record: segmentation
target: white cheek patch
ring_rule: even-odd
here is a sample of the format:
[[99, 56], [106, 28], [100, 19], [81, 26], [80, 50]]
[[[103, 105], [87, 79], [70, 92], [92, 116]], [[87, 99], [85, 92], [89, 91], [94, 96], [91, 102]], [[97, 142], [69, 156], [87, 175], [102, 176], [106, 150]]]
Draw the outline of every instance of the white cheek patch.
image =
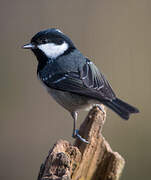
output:
[[42, 51], [43, 51], [46, 56], [50, 58], [56, 58], [64, 53], [68, 48], [68, 45], [65, 41], [63, 44], [59, 45], [57, 45], [53, 43], [49, 43], [38, 45], [38, 48]]

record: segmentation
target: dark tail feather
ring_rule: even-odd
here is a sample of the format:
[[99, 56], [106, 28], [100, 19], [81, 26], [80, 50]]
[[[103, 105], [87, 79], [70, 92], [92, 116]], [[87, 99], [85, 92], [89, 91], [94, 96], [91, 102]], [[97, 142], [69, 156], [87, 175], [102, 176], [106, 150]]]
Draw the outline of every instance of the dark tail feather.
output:
[[132, 106], [117, 98], [111, 101], [106, 101], [104, 104], [106, 105], [114, 111], [121, 117], [126, 120], [128, 120], [131, 113], [138, 113], [139, 111], [138, 109]]

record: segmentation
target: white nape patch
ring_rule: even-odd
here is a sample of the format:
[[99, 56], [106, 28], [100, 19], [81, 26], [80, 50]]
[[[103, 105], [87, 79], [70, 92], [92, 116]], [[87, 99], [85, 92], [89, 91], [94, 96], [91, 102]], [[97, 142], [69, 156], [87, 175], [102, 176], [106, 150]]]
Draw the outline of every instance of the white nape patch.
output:
[[63, 33], [61, 30], [57, 29], [55, 30], [59, 32], [59, 33]]
[[59, 45], [57, 45], [53, 43], [49, 43], [38, 45], [38, 48], [43, 51], [48, 58], [52, 58], [52, 59], [56, 58], [64, 53], [68, 48], [68, 45], [65, 41], [63, 44]]

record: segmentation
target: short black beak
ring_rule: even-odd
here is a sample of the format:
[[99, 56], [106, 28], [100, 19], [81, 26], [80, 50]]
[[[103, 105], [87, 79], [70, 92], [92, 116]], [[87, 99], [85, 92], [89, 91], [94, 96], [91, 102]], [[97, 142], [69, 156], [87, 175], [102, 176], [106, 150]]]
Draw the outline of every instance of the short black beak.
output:
[[26, 44], [21, 47], [24, 49], [34, 49], [35, 47], [35, 45], [30, 43], [28, 44]]

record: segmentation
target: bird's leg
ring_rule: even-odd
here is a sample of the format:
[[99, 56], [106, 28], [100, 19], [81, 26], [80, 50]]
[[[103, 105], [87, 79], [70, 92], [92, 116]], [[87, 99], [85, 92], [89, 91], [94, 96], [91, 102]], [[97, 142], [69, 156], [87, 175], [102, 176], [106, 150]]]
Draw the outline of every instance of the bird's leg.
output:
[[71, 114], [73, 118], [74, 121], [73, 126], [73, 132], [72, 137], [74, 138], [78, 138], [82, 141], [86, 143], [90, 143], [89, 142], [80, 136], [79, 131], [80, 130], [76, 129], [77, 115], [78, 115], [77, 112], [71, 112]]
[[71, 114], [73, 118], [74, 122], [73, 123], [73, 132], [72, 137], [75, 138], [76, 136], [76, 129], [77, 115], [78, 115], [77, 112], [72, 112]]

